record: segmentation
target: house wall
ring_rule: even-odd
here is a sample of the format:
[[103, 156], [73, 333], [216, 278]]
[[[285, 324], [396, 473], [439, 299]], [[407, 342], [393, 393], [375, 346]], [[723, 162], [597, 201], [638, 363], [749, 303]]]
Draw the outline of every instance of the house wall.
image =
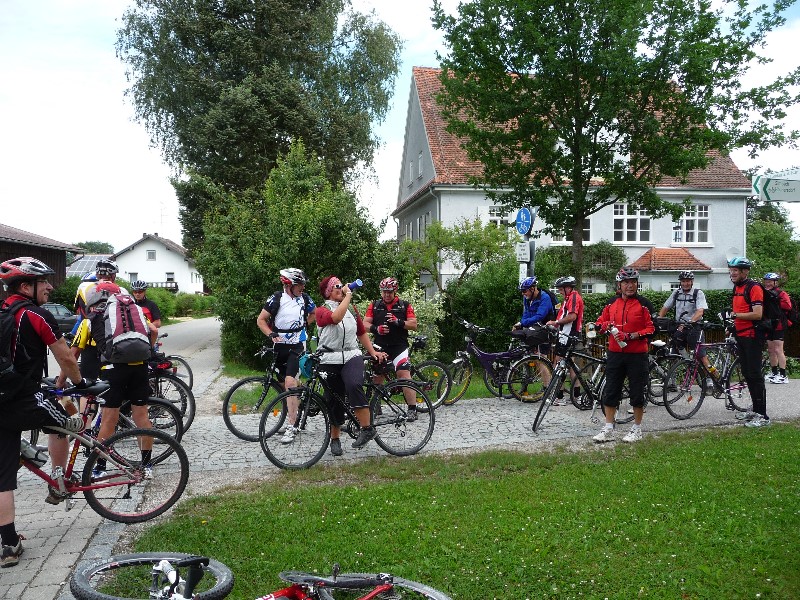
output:
[[408, 106], [404, 139], [404, 150], [403, 161], [398, 189], [398, 199], [410, 197], [429, 184], [435, 177], [433, 161], [423, 120], [419, 99], [415, 85], [412, 83]]
[[[130, 274], [134, 273], [138, 279], [150, 282], [162, 282], [167, 281], [167, 272], [174, 273], [174, 279], [177, 283], [179, 291], [187, 293], [197, 293], [203, 291], [203, 285], [202, 278], [192, 264], [180, 254], [169, 249], [158, 241], [150, 239], [145, 239], [129, 250], [117, 256], [116, 261], [120, 268], [120, 276], [131, 280]], [[151, 250], [155, 251], [155, 260], [148, 260], [147, 253]]]

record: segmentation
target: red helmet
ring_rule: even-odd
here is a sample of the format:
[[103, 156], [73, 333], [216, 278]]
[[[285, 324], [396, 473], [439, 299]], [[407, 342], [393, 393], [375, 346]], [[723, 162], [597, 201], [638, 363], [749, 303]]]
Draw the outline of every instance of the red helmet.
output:
[[391, 291], [395, 292], [398, 290], [399, 286], [397, 279], [393, 277], [387, 277], [382, 280], [379, 285], [380, 291]]
[[32, 281], [40, 277], [45, 277], [55, 273], [52, 269], [40, 260], [30, 257], [20, 257], [4, 261], [0, 266], [0, 278], [7, 286], [25, 280]]

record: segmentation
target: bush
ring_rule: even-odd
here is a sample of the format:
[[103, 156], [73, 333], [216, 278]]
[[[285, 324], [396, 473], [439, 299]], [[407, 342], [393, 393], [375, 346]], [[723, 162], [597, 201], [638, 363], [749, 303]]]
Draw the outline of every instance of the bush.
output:
[[72, 276], [67, 278], [63, 284], [53, 290], [50, 295], [49, 301], [53, 303], [59, 303], [64, 305], [73, 310], [76, 293], [81, 281], [81, 276]]

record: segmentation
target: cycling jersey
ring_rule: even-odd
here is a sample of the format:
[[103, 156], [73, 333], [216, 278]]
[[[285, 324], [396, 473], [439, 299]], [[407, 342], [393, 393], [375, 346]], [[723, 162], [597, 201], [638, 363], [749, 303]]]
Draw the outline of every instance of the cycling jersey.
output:
[[[39, 389], [41, 378], [46, 366], [46, 357], [47, 347], [53, 344], [63, 336], [53, 315], [45, 309], [35, 305], [30, 304], [18, 310], [15, 316], [18, 334], [12, 345], [11, 351], [15, 369], [18, 373], [26, 375], [34, 389]], [[18, 301], [31, 299], [19, 294], [12, 294], [3, 302], [3, 306], [8, 306]]]
[[582, 297], [577, 291], [573, 290], [563, 301], [557, 315], [557, 320], [562, 320], [571, 313], [576, 314], [577, 318], [573, 321], [560, 325], [560, 331], [572, 335], [577, 335], [581, 332], [584, 309], [584, 302]]
[[708, 310], [708, 305], [703, 291], [695, 288], [690, 289], [688, 292], [684, 292], [682, 288], [679, 288], [672, 293], [662, 307], [668, 310], [675, 307], [676, 322], [681, 323], [688, 323], [698, 309]]
[[[742, 283], [735, 285], [733, 291], [732, 312], [738, 314], [752, 312], [752, 306], [763, 306], [763, 288], [753, 280], [745, 279]], [[753, 321], [736, 318], [734, 322], [735, 335], [738, 337], [756, 337], [755, 322]], [[749, 287], [749, 303], [744, 291]]]
[[306, 329], [308, 315], [315, 312], [316, 307], [310, 296], [304, 292], [300, 296], [294, 297], [284, 291], [280, 291], [271, 296], [264, 305], [263, 309], [271, 315], [271, 326], [273, 331], [280, 334], [275, 343], [295, 344], [304, 342], [309, 338]]
[[161, 315], [160, 310], [155, 302], [145, 297], [140, 300], [134, 302], [141, 307], [144, 314], [148, 321], [153, 322], [162, 318]]
[[621, 333], [629, 334], [635, 333], [639, 335], [638, 339], [623, 339], [627, 344], [623, 349], [611, 334], [608, 338], [608, 348], [609, 352], [634, 353], [646, 353], [648, 349], [648, 336], [654, 333], [655, 329], [651, 316], [653, 308], [650, 302], [645, 298], [637, 294], [629, 298], [622, 296], [617, 296], [613, 298], [605, 305], [600, 316], [597, 321], [597, 325], [603, 330], [607, 330], [613, 323]]
[[399, 346], [408, 347], [408, 330], [393, 326], [388, 322], [387, 318], [390, 313], [399, 319], [405, 320], [416, 318], [413, 308], [410, 303], [396, 296], [388, 305], [381, 299], [372, 302], [368, 307], [366, 313], [365, 318], [371, 318], [374, 326], [389, 325], [389, 333], [385, 335], [375, 334], [374, 342], [385, 348], [392, 346]]

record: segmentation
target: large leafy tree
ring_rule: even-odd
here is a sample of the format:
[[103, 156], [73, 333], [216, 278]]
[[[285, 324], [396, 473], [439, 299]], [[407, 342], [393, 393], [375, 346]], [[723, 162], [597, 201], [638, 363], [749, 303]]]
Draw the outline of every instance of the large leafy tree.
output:
[[117, 42], [117, 53], [127, 65], [135, 113], [178, 176], [173, 181], [180, 202], [185, 245], [193, 249], [201, 243], [203, 215], [214, 205], [209, 182], [228, 193], [261, 188], [279, 155], [287, 153], [293, 140], [302, 139], [309, 149], [324, 159], [328, 177], [335, 182], [343, 182], [354, 167], [371, 162], [378, 141], [370, 125], [385, 118], [399, 64], [400, 40], [387, 26], [373, 17], [352, 11], [348, 0], [317, 0], [301, 2], [278, 0], [138, 0], [124, 15]]
[[726, 154], [733, 147], [749, 147], [753, 155], [763, 148], [797, 139], [798, 133], [779, 126], [785, 108], [799, 102], [790, 90], [800, 77], [799, 69], [757, 88], [744, 89], [740, 81], [748, 70], [766, 61], [757, 54], [771, 32], [784, 23], [781, 13], [795, 0], [778, 0], [772, 8], [760, 4], [751, 8], [746, 0], [723, 0], [713, 4], [707, 0], [481, 0], [460, 4], [457, 17], [447, 15], [434, 0], [434, 26], [443, 31], [450, 52], [442, 61], [442, 91], [438, 99], [452, 132], [463, 137], [468, 155], [484, 164], [484, 174], [475, 182], [503, 192], [495, 199], [510, 207], [535, 206], [553, 234], [572, 234], [574, 266], [581, 265], [583, 219], [621, 198], [655, 216], [679, 216], [684, 207], [660, 200], [652, 188], [665, 176], [685, 177], [691, 170], [705, 167], [713, 150]]

